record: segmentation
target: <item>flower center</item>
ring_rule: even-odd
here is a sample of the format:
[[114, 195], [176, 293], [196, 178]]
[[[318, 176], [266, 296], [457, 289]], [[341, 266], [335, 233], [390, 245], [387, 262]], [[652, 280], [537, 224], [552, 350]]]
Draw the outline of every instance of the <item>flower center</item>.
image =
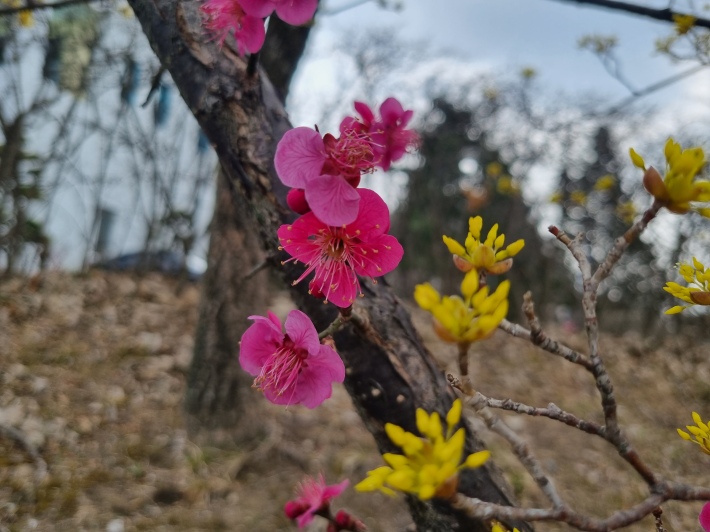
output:
[[303, 349], [297, 348], [292, 340], [286, 335], [281, 347], [268, 358], [261, 371], [254, 381], [253, 386], [261, 391], [269, 389], [274, 391], [280, 396], [293, 387], [302, 369], [307, 366], [307, 362], [308, 352]]
[[345, 132], [333, 143], [328, 148], [328, 154], [336, 168], [342, 173], [347, 175], [352, 174], [368, 173], [374, 171], [374, 163], [375, 157], [371, 141], [368, 137], [351, 129]]

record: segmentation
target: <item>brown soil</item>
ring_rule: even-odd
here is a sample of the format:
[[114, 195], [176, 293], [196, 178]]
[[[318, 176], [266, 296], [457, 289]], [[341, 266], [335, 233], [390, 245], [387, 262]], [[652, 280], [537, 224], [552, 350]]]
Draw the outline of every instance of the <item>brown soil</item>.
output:
[[[371, 438], [362, 425], [342, 387], [336, 387], [333, 398], [314, 411], [299, 407], [282, 408], [260, 401], [269, 437], [254, 448], [221, 448], [189, 441], [181, 413], [186, 373], [190, 361], [199, 292], [195, 285], [179, 290], [177, 282], [152, 275], [138, 279], [128, 275], [93, 272], [86, 277], [50, 274], [40, 287], [18, 277], [0, 286], [0, 424], [18, 429], [47, 462], [48, 475], [37, 482], [36, 465], [22, 448], [0, 433], [0, 530], [110, 530], [197, 530], [266, 531], [296, 530], [280, 510], [303, 475], [323, 472], [331, 483], [348, 477], [353, 484], [381, 462]], [[710, 418], [710, 359], [706, 345], [681, 336], [651, 346], [633, 334], [602, 341], [603, 352], [615, 382], [622, 424], [642, 457], [663, 475], [696, 484], [706, 483], [710, 458], [677, 436], [675, 429], [691, 422], [691, 410]], [[616, 508], [633, 504], [645, 495], [644, 486], [606, 443], [553, 421], [503, 414], [508, 423], [527, 438], [565, 497], [579, 509], [601, 516]], [[511, 398], [538, 406], [552, 402], [579, 415], [600, 420], [598, 396], [591, 378], [581, 369], [500, 333], [476, 347], [470, 363], [476, 386], [486, 395]], [[375, 494], [356, 494], [349, 488], [334, 504], [348, 509], [376, 531], [405, 531], [411, 521], [402, 500]], [[485, 439], [523, 504], [543, 504], [535, 485], [510, 454], [504, 441], [484, 432]], [[696, 518], [702, 503], [664, 505], [665, 528], [676, 531], [698, 530]], [[454, 370], [455, 349], [438, 341], [431, 332], [425, 315], [414, 313], [421, 332], [444, 368]], [[569, 345], [584, 350], [583, 337], [564, 335]], [[628, 530], [654, 531], [650, 518]], [[275, 301], [275, 312], [285, 314], [290, 303]], [[562, 526], [539, 524], [537, 530], [568, 530]], [[322, 521], [307, 530], [325, 530]]]

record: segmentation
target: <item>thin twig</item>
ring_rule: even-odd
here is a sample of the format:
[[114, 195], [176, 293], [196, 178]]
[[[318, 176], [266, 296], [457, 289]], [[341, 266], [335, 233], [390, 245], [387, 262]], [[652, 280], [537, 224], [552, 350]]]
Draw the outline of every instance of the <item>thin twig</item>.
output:
[[457, 379], [449, 374], [447, 377], [450, 383], [466, 395], [466, 401], [484, 421], [489, 429], [504, 438], [510, 445], [512, 450], [520, 462], [525, 468], [545, 495], [555, 508], [564, 507], [564, 503], [551, 480], [544, 471], [539, 461], [534, 455], [527, 441], [510, 428], [500, 417], [491, 412], [486, 403], [486, 398], [481, 394], [473, 390], [469, 378]]
[[613, 268], [628, 247], [643, 231], [655, 217], [662, 206], [660, 202], [656, 200], [644, 213], [642, 217], [635, 223], [621, 236], [616, 239], [613, 247], [609, 252], [603, 262], [599, 265], [592, 278], [592, 287], [596, 290], [601, 282], [609, 276]]
[[[588, 5], [635, 14], [656, 20], [667, 22], [674, 23], [674, 16], [679, 15], [686, 15], [687, 13], [672, 10], [668, 8], [653, 8], [615, 0], [556, 0], [565, 3], [587, 4]], [[699, 27], [710, 28], [710, 19], [695, 17], [694, 26]]]
[[655, 519], [655, 522], [656, 532], [666, 532], [666, 530], [663, 525], [662, 514], [663, 512], [660, 506], [653, 511], [653, 515]]
[[540, 343], [533, 339], [532, 332], [519, 324], [515, 324], [504, 319], [499, 325], [499, 328], [512, 336], [530, 341], [544, 350], [554, 355], [559, 356], [573, 363], [578, 364], [586, 368], [591, 367], [591, 363], [586, 356], [548, 337], [543, 333], [537, 337]]
[[346, 316], [341, 313], [337, 317], [326, 329], [319, 333], [319, 339], [323, 339], [329, 336], [331, 336], [337, 331], [348, 321], [349, 321], [351, 316]]
[[457, 344], [458, 346], [458, 362], [460, 374], [464, 377], [468, 376], [469, 367], [469, 363], [468, 359], [470, 344], [469, 342], [461, 342]]

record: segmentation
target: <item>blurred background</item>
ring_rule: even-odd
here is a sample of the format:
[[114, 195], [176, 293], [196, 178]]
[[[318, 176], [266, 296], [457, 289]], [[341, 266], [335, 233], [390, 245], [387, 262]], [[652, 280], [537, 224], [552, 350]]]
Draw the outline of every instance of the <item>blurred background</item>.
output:
[[[232, 529], [263, 530], [289, 529], [283, 517], [246, 516], [244, 508], [259, 504], [233, 481], [257, 482], [269, 475], [255, 465], [277, 446], [285, 473], [322, 467], [356, 476], [364, 472], [373, 448], [367, 434], [349, 434], [357, 420], [342, 389], [324, 419], [340, 427], [343, 452], [314, 453], [334, 443], [304, 432], [322, 422], [297, 408], [285, 413], [272, 412], [265, 445], [237, 451], [195, 443], [186, 433], [179, 413], [191, 365], [201, 277], [205, 274], [216, 189], [217, 158], [166, 71], [161, 68], [128, 5], [122, 1], [70, 2], [60, 7], [22, 11], [20, 0], [0, 0], [0, 389], [0, 424], [21, 430], [48, 460], [57, 458], [50, 482], [38, 488], [22, 446], [7, 444], [0, 466], [0, 526], [14, 530]], [[402, 264], [387, 280], [408, 301], [416, 284], [428, 281], [444, 293], [457, 294], [460, 277], [440, 236], [465, 239], [469, 217], [483, 215], [485, 232], [496, 222], [510, 242], [524, 237], [526, 245], [506, 277], [512, 280], [510, 320], [519, 321], [522, 293], [532, 289], [539, 315], [561, 335], [576, 335], [582, 324], [576, 266], [546, 230], [553, 223], [571, 234], [584, 233], [583, 246], [594, 261], [601, 261], [614, 240], [652, 203], [627, 153], [632, 146], [652, 165], [664, 169], [663, 146], [670, 135], [686, 146], [710, 147], [710, 31], [559, 0], [450, 0], [443, 5], [422, 1], [323, 0], [287, 94], [291, 123], [333, 132], [357, 99], [375, 108], [390, 95], [415, 112], [412, 126], [421, 133], [421, 147], [386, 173], [379, 170], [362, 181], [385, 197], [392, 212], [392, 231], [406, 250]], [[603, 329], [618, 338], [620, 367], [633, 374], [642, 352], [657, 358], [647, 391], [664, 375], [673, 375], [679, 406], [710, 402], [706, 364], [692, 342], [707, 339], [708, 314], [697, 306], [669, 319], [662, 311], [674, 304], [662, 288], [667, 280], [678, 280], [676, 264], [694, 257], [710, 262], [708, 222], [695, 214], [680, 216], [663, 213], [628, 251], [601, 289], [599, 304]], [[672, 1], [673, 10], [710, 18], [710, 11], [689, 1]], [[477, 368], [500, 383], [516, 365], [512, 358], [501, 367]], [[273, 289], [271, 305], [283, 314], [291, 303]], [[373, 530], [404, 530], [406, 519], [393, 518]], [[274, 474], [270, 486], [280, 504], [285, 477]], [[637, 6], [669, 8], [669, 1], [636, 0]], [[305, 459], [288, 446], [305, 443], [314, 457]], [[663, 463], [678, 461], [681, 451], [670, 445]], [[526, 378], [544, 380], [545, 366], [536, 366]], [[669, 410], [653, 422], [675, 426]], [[661, 346], [674, 355], [671, 363], [654, 350]], [[512, 480], [524, 500], [530, 486]], [[579, 473], [593, 476], [595, 459]], [[292, 442], [278, 426], [292, 427]]]

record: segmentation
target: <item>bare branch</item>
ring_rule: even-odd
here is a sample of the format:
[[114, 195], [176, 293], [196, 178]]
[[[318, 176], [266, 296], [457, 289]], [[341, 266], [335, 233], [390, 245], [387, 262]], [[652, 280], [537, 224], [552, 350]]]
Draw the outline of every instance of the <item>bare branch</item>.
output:
[[[669, 8], [658, 9], [615, 0], [556, 0], [559, 2], [594, 6], [638, 15], [660, 21], [674, 23], [674, 15], [686, 15], [687, 13], [672, 10]], [[710, 19], [696, 17], [694, 25], [698, 27], [710, 28]]]

